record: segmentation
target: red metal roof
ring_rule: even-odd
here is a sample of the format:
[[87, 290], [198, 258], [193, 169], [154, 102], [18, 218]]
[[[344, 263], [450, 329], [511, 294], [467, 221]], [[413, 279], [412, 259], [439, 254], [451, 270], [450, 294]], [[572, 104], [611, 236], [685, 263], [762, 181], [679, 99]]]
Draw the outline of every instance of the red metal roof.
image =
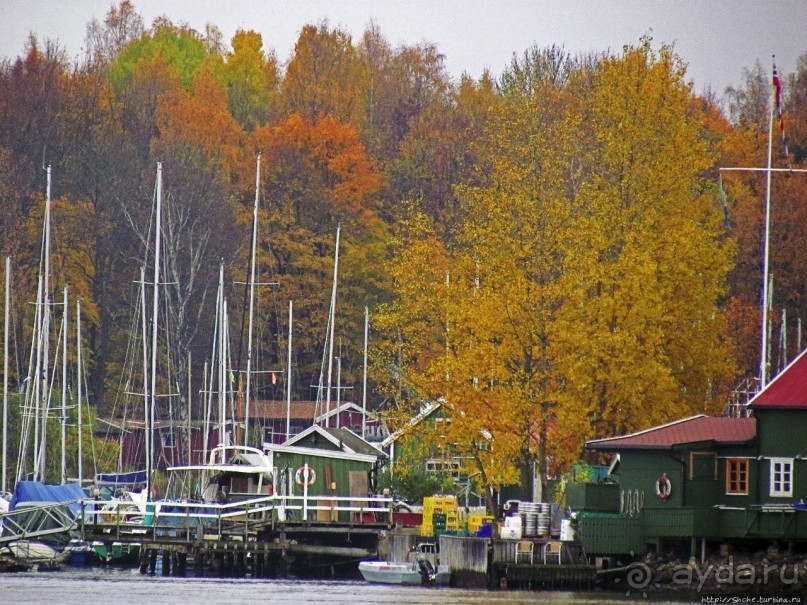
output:
[[677, 445], [702, 442], [733, 443], [746, 443], [756, 436], [756, 418], [732, 418], [698, 415], [623, 436], [588, 441], [585, 446], [590, 449], [607, 450], [636, 449], [667, 449]]
[[750, 401], [749, 405], [754, 408], [807, 408], [807, 355], [803, 352]]

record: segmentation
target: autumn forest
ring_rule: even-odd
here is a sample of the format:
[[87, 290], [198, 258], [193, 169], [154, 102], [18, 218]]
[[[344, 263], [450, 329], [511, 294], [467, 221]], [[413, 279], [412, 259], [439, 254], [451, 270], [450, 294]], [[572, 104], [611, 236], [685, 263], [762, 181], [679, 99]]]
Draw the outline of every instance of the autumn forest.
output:
[[[770, 65], [748, 66], [740, 88], [698, 95], [686, 78], [686, 60], [662, 41], [643, 39], [617, 53], [574, 55], [555, 45], [518, 50], [501, 73], [478, 78], [447, 73], [438, 46], [425, 43], [394, 47], [373, 22], [358, 39], [323, 21], [303, 27], [290, 58], [277, 57], [259, 33], [246, 30], [225, 41], [213, 23], [202, 33], [163, 18], [145, 25], [134, 4], [124, 0], [87, 26], [84, 58], [71, 63], [58, 45], [32, 37], [18, 57], [0, 60], [0, 242], [12, 268], [10, 380], [15, 390], [24, 387], [35, 319], [48, 164], [52, 175], [50, 299], [80, 300], [88, 398], [98, 418], [114, 417], [137, 332], [141, 267], [151, 272], [155, 174], [162, 163], [164, 308], [160, 380], [178, 392], [177, 410], [202, 393], [212, 346], [220, 268], [224, 269], [233, 370], [246, 367], [246, 316], [257, 154], [260, 159], [255, 318], [256, 365], [271, 372], [256, 374], [255, 399], [283, 401], [288, 378], [293, 400], [314, 400], [320, 379], [331, 298], [337, 225], [341, 233], [334, 336], [344, 400], [362, 401], [365, 307], [369, 311], [368, 408], [383, 415], [393, 430], [409, 420], [425, 401], [439, 401], [450, 422], [424, 435], [424, 447], [452, 447], [488, 487], [528, 482], [534, 464], [545, 479], [581, 459], [584, 440], [629, 432], [697, 413], [718, 414], [759, 374], [765, 174], [719, 170], [725, 167], [766, 167], [772, 90]], [[807, 317], [807, 175], [780, 172], [772, 179], [770, 373], [774, 375], [801, 350], [801, 319]], [[802, 168], [807, 157], [807, 53], [794, 74], [782, 74], [788, 155], [774, 136], [773, 166]], [[287, 369], [288, 301], [293, 300], [293, 363]]]

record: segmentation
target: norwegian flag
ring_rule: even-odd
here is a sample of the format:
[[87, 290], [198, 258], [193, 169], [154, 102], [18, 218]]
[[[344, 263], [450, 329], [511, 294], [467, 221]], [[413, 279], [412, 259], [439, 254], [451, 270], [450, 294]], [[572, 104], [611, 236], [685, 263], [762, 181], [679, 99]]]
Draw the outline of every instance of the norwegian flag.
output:
[[786, 157], [788, 154], [788, 148], [785, 134], [781, 98], [781, 83], [778, 69], [774, 62], [773, 67], [773, 83], [775, 95], [775, 109], [778, 120], [782, 148]]

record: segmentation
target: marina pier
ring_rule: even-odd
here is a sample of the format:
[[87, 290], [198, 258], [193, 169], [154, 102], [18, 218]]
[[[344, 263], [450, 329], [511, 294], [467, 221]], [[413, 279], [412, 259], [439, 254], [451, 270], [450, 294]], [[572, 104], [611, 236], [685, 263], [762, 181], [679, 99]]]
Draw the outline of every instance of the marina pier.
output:
[[230, 504], [177, 503], [161, 502], [149, 504], [147, 515], [139, 520], [135, 517], [130, 503], [108, 503], [99, 508], [92, 500], [84, 503], [82, 534], [87, 543], [103, 543], [111, 552], [113, 545], [140, 545], [139, 567], [142, 573], [154, 573], [159, 566], [164, 575], [185, 575], [192, 563], [194, 575], [274, 577], [300, 576], [311, 577], [329, 577], [355, 575], [358, 560], [378, 557], [380, 545], [392, 522], [391, 499], [382, 497], [312, 499], [301, 497], [269, 496]]

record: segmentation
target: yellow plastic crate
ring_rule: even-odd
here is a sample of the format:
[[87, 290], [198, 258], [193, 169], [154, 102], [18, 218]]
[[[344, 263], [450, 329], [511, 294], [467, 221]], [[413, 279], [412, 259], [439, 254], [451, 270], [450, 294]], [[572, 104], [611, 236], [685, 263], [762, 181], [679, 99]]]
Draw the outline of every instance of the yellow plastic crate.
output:
[[470, 533], [476, 532], [483, 524], [488, 523], [492, 523], [494, 519], [493, 516], [478, 514], [471, 514], [468, 518], [468, 529]]

